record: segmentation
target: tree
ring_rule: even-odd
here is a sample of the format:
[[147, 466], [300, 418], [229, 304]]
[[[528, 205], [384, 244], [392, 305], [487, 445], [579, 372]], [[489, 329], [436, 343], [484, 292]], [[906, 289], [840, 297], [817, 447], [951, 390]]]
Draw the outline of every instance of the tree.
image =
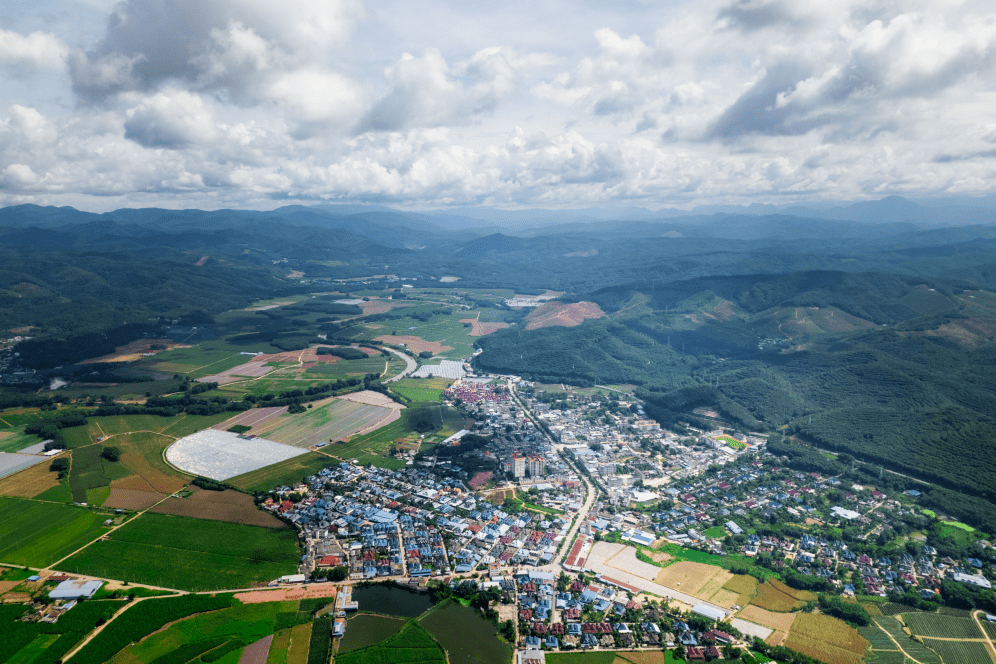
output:
[[119, 461], [120, 457], [120, 449], [115, 446], [104, 446], [101, 452], [101, 457], [109, 461], [114, 462]]
[[50, 466], [50, 471], [59, 473], [59, 479], [63, 478], [70, 468], [70, 461], [66, 458], [58, 458], [53, 460]]
[[343, 566], [337, 566], [332, 569], [328, 577], [334, 582], [344, 581], [348, 576], [349, 572], [347, 567]]

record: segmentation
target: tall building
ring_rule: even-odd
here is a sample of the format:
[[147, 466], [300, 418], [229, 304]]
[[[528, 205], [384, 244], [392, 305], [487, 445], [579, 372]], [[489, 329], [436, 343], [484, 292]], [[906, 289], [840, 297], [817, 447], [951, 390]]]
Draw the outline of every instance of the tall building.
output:
[[528, 460], [528, 466], [530, 477], [535, 478], [542, 477], [545, 473], [545, 458], [539, 455], [529, 455]]

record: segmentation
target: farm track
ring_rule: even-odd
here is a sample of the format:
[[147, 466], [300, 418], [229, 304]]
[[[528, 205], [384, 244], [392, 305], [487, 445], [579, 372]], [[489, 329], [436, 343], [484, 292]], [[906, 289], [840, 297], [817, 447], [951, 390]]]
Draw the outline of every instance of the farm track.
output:
[[996, 647], [983, 627], [979, 618], [979, 612], [973, 611], [972, 616], [977, 626], [984, 636], [987, 651], [991, 659], [996, 663]]

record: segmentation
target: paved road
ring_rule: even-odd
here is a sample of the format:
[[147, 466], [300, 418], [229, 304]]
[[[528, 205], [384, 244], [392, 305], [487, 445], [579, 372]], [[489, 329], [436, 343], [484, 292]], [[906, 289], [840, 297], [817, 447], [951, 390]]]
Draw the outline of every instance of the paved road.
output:
[[384, 381], [386, 383], [394, 382], [412, 373], [417, 368], [417, 364], [415, 360], [406, 354], [391, 348], [385, 347], [383, 348], [405, 360], [407, 366], [403, 372], [396, 376]]

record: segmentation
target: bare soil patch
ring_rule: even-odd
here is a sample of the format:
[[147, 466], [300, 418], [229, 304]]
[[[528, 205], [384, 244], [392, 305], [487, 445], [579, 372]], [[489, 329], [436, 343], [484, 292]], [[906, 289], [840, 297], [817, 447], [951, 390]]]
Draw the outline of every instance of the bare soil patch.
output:
[[732, 574], [720, 567], [687, 561], [680, 561], [661, 570], [655, 581], [659, 584], [699, 598], [708, 600], [714, 594], [728, 581], [733, 578]]
[[563, 326], [570, 327], [580, 325], [584, 320], [605, 317], [604, 313], [597, 304], [590, 302], [582, 302], [567, 304], [560, 302], [548, 302], [538, 307], [526, 317], [528, 330], [536, 329], [549, 326]]
[[673, 560], [673, 556], [663, 552], [646, 550], [643, 552], [655, 562], [659, 564], [664, 564], [669, 562]]
[[452, 347], [444, 345], [440, 342], [434, 341], [427, 341], [419, 337], [410, 335], [383, 335], [374, 339], [385, 343], [396, 344], [401, 343], [405, 344], [412, 350], [418, 352], [429, 351], [435, 354], [441, 353], [452, 349]]
[[[177, 343], [170, 339], [142, 339], [117, 347], [113, 353], [99, 357], [87, 359], [78, 364], [119, 362], [129, 362], [137, 360], [147, 353], [156, 353], [177, 348], [187, 348], [191, 346]], [[152, 350], [151, 346], [157, 346], [156, 350]]]
[[121, 462], [136, 474], [119, 480], [112, 480], [110, 484], [112, 489], [116, 488], [142, 490], [170, 494], [182, 488], [186, 482], [182, 477], [169, 475], [154, 467], [141, 454], [127, 452], [121, 455]]
[[269, 652], [274, 636], [271, 634], [247, 646], [243, 651], [239, 660], [239, 664], [266, 664]]
[[467, 323], [471, 324], [472, 328], [468, 336], [476, 337], [488, 335], [498, 330], [509, 327], [508, 323], [498, 322], [488, 322], [482, 323], [476, 318], [460, 319], [460, 323]]
[[167, 495], [158, 492], [112, 487], [109, 497], [103, 504], [104, 507], [141, 511], [153, 506]]
[[170, 497], [150, 511], [157, 513], [166, 514], [273, 528], [287, 528], [286, 524], [267, 512], [257, 509], [251, 496], [233, 490], [213, 491], [196, 489], [190, 496], [183, 498]]
[[337, 586], [329, 584], [312, 584], [307, 586], [274, 590], [249, 591], [235, 594], [235, 598], [247, 604], [316, 598], [336, 597], [337, 591]]
[[365, 390], [358, 392], [352, 393], [337, 397], [340, 400], [350, 401], [360, 403], [391, 408], [404, 408], [404, 406], [394, 401], [389, 397], [383, 394], [369, 390]]

